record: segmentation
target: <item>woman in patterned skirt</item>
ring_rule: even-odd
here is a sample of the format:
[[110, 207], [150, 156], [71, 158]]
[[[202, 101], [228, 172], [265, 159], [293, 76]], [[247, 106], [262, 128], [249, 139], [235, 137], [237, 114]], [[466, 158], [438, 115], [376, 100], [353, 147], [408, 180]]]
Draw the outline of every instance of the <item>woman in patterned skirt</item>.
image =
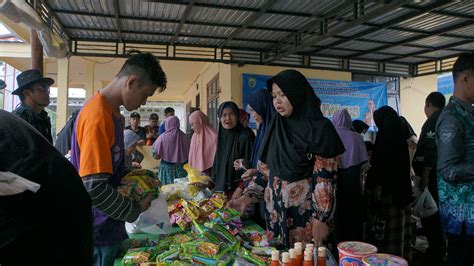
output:
[[183, 166], [188, 160], [190, 140], [185, 133], [180, 130], [180, 120], [175, 116], [171, 116], [166, 119], [165, 124], [166, 131], [158, 137], [153, 146], [154, 157], [157, 159], [161, 159], [158, 177], [162, 185], [170, 184], [173, 183], [175, 178], [182, 178], [187, 176], [186, 172], [183, 168]]
[[[264, 193], [266, 208], [267, 229], [273, 232], [275, 237], [280, 237], [285, 247], [290, 247], [296, 242], [308, 243], [312, 240], [320, 242], [326, 239], [332, 229], [336, 205], [335, 198], [338, 156], [344, 152], [344, 147], [331, 122], [323, 116], [320, 107], [320, 101], [305, 77], [299, 72], [295, 70], [286, 70], [269, 79], [266, 86], [273, 98], [273, 103], [277, 113], [268, 126], [264, 142], [261, 149], [259, 168], [268, 180]], [[230, 202], [229, 206], [241, 210], [251, 203], [260, 198], [262, 188], [248, 187], [241, 198]]]

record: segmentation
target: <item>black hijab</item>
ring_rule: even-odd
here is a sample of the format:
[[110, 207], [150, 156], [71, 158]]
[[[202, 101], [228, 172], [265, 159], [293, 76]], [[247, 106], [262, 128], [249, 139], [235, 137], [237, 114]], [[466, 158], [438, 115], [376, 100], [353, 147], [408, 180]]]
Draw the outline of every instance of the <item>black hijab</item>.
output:
[[237, 159], [242, 159], [249, 160], [251, 154], [253, 142], [253, 138], [247, 130], [243, 127], [239, 121], [239, 107], [233, 102], [228, 101], [221, 104], [218, 110], [218, 117], [220, 118], [224, 109], [229, 108], [235, 113], [237, 120], [237, 125], [231, 129], [226, 129], [219, 123], [217, 148], [212, 169], [212, 176], [216, 186], [216, 191], [227, 192], [232, 191], [237, 185], [241, 178], [241, 171], [237, 172], [233, 166], [233, 162]]
[[324, 117], [320, 109], [321, 101], [316, 95], [305, 77], [299, 72], [295, 70], [286, 70], [281, 72], [267, 81], [267, 88], [271, 93], [273, 83], [277, 84], [289, 100], [293, 108], [292, 114], [288, 117], [283, 117], [278, 114], [274, 116], [267, 129], [265, 140], [261, 150], [260, 160], [267, 164], [272, 174], [288, 181], [294, 181], [311, 176], [313, 170], [314, 158], [312, 155], [318, 155], [325, 158], [332, 158], [344, 153], [344, 147], [331, 121]]
[[257, 168], [257, 165], [260, 147], [264, 140], [266, 130], [268, 126], [276, 111], [275, 110], [270, 93], [266, 90], [262, 89], [258, 89], [249, 94], [248, 99], [248, 105], [257, 113], [261, 116], [263, 120], [260, 124], [258, 128], [256, 137], [252, 151], [251, 160], [251, 168]]
[[400, 207], [406, 206], [412, 199], [412, 194], [410, 176], [410, 169], [409, 154], [403, 126], [399, 117], [395, 110], [388, 106], [383, 106], [374, 112], [374, 120], [378, 130], [374, 147], [371, 159], [371, 167], [370, 172], [367, 178], [367, 186], [381, 185], [384, 193], [389, 193], [392, 197], [393, 203]]
[[[15, 195], [0, 197], [0, 257], [5, 265], [25, 265], [33, 258], [37, 258], [43, 263], [49, 265], [92, 265], [92, 209], [91, 200], [76, 170], [64, 156], [57, 151], [41, 133], [23, 120], [0, 109], [0, 172], [11, 172], [41, 185], [40, 189], [35, 193], [28, 191]], [[29, 249], [29, 256], [17, 256], [26, 249]]]

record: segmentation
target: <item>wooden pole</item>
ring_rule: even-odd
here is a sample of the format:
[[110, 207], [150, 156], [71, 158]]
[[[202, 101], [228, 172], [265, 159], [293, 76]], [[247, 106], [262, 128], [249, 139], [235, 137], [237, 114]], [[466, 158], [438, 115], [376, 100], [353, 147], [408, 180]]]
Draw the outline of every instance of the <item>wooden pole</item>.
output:
[[43, 70], [43, 47], [38, 37], [36, 30], [32, 29], [30, 33], [31, 53], [31, 68], [34, 69], [39, 69], [44, 75]]

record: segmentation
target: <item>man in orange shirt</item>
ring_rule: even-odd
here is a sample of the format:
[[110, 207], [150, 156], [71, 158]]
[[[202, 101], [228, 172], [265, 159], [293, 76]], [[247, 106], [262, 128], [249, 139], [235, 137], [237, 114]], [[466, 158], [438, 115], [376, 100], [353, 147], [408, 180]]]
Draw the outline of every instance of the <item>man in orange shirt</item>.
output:
[[157, 89], [161, 93], [166, 87], [166, 77], [158, 61], [149, 53], [138, 53], [128, 58], [115, 78], [109, 85], [102, 89], [85, 104], [78, 116], [73, 131], [71, 143], [71, 162], [76, 168], [82, 178], [83, 183], [92, 200], [94, 221], [94, 265], [106, 266], [113, 265], [114, 260], [118, 253], [121, 242], [127, 238], [125, 227], [125, 221], [132, 222], [138, 218], [139, 214], [149, 208], [152, 198], [148, 197], [137, 203], [120, 195], [117, 190], [121, 180], [125, 173], [124, 160], [124, 144], [123, 127], [119, 109], [122, 105], [131, 112], [146, 103], [147, 98], [153, 95]]

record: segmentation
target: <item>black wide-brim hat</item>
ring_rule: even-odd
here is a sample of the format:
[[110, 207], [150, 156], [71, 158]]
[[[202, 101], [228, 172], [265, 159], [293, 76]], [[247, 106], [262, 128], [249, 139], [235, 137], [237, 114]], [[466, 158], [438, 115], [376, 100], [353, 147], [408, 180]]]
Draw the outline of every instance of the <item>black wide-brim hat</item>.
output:
[[41, 84], [46, 84], [50, 87], [54, 82], [54, 80], [50, 78], [45, 77], [44, 78], [39, 69], [32, 69], [23, 72], [17, 76], [17, 80], [18, 88], [11, 93], [15, 95], [20, 95], [23, 90], [24, 89], [30, 86], [38, 83]]

